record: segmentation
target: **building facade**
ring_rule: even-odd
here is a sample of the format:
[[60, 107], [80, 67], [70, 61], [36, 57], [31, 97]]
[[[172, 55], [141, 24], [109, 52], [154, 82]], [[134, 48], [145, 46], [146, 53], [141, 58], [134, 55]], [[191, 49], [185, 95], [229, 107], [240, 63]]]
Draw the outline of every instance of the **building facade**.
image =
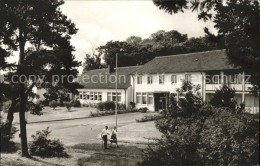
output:
[[79, 93], [80, 94], [75, 97], [80, 100], [81, 104], [87, 104], [85, 105], [92, 104], [96, 104], [100, 102], [111, 101], [116, 101], [116, 78], [118, 82], [117, 87], [117, 89], [118, 103], [123, 104], [125, 104], [127, 108], [132, 100], [132, 91], [131, 78], [131, 73], [133, 73], [136, 69], [140, 67], [141, 66], [134, 66], [130, 67], [118, 67], [118, 69], [117, 78], [115, 70], [111, 70], [110, 68], [105, 69], [101, 69], [91, 70], [82, 74], [78, 80], [80, 84], [84, 86], [84, 88], [80, 89], [78, 89]]
[[168, 106], [169, 96], [172, 92], [176, 94], [177, 100], [182, 97], [177, 93], [176, 89], [181, 87], [183, 80], [191, 81], [195, 85], [200, 85], [200, 91], [203, 101], [208, 102], [212, 97], [216, 90], [221, 88], [225, 84], [235, 89], [236, 90], [236, 94], [235, 98], [238, 104], [244, 103], [247, 111], [253, 113], [259, 112], [259, 96], [255, 96], [249, 92], [251, 85], [248, 81], [249, 76], [247, 75], [241, 70], [232, 66], [228, 61], [225, 50], [216, 50], [212, 51], [194, 53], [168, 56], [157, 57], [139, 68], [132, 74], [131, 81], [133, 97], [132, 99], [136, 104], [137, 108], [147, 107], [150, 111], [156, 111], [166, 109]]

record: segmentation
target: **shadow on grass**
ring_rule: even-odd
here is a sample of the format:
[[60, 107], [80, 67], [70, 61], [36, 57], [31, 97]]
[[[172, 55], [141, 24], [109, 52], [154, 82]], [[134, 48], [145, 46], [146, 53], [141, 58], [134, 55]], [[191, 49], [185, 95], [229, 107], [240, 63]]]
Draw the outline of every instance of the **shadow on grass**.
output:
[[94, 164], [108, 166], [126, 165], [131, 166], [138, 165], [138, 163], [142, 161], [141, 157], [142, 151], [143, 150], [135, 146], [124, 146], [122, 145], [118, 147], [111, 147], [110, 145], [108, 149], [103, 149], [102, 145], [100, 144], [78, 144], [71, 147], [71, 148], [75, 149], [79, 149], [89, 151], [94, 151], [94, 153], [89, 157], [83, 157], [78, 159], [78, 165], [82, 166], [85, 165], [96, 165]]
[[19, 149], [20, 151], [20, 145], [21, 147], [20, 143], [13, 142], [11, 141], [10, 143], [6, 144], [5, 145], [1, 143], [0, 150], [2, 154], [2, 152], [7, 153], [14, 153], [18, 151]]

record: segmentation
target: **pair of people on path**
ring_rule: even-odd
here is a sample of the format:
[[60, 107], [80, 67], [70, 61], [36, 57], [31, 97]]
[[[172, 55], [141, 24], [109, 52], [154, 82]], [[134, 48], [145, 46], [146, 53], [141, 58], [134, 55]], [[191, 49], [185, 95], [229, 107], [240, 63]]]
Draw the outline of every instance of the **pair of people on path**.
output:
[[[108, 129], [108, 126], [105, 126], [105, 130], [104, 128], [101, 133], [102, 140], [103, 138], [104, 148], [107, 149], [107, 145], [108, 135], [110, 135], [110, 133]], [[116, 143], [117, 146], [117, 131], [116, 127], [115, 127], [111, 129], [111, 138], [110, 140], [111, 144], [114, 143]]]

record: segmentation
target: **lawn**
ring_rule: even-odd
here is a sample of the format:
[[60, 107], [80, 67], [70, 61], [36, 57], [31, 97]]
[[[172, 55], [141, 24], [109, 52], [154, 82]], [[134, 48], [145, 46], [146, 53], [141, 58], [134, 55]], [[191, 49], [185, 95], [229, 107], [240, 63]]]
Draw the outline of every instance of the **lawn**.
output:
[[[97, 111], [96, 108], [85, 107], [75, 108], [77, 107], [72, 107], [70, 111], [67, 110], [66, 107], [56, 107], [53, 111], [53, 108], [48, 107], [44, 107], [43, 112], [42, 110], [43, 115], [37, 116], [39, 115], [33, 115], [28, 112], [26, 114], [26, 118], [28, 123], [30, 123], [42, 121], [48, 121], [66, 119], [77, 118], [88, 117], [90, 116], [90, 112], [95, 112]], [[14, 121], [13, 123], [15, 124], [19, 123], [19, 113], [15, 113], [14, 116]], [[2, 116], [5, 117], [7, 116], [7, 113], [1, 112]]]
[[66, 149], [70, 156], [71, 157], [65, 158], [43, 158], [34, 156], [31, 158], [21, 158], [19, 152], [15, 153], [7, 153], [1, 154], [1, 165], [10, 165], [17, 166], [15, 165], [24, 166], [35, 166], [39, 165], [44, 166], [55, 165], [59, 166], [60, 165], [69, 165], [73, 166], [76, 165], [83, 166], [87, 165], [104, 166], [112, 166], [123, 165], [134, 166], [138, 164], [142, 159], [141, 157], [142, 149], [147, 146], [142, 146], [138, 145], [138, 147], [134, 145], [129, 145], [127, 146], [121, 145], [118, 147], [109, 147], [108, 149], [104, 150], [100, 144], [86, 144], [82, 143], [84, 144], [79, 144], [69, 147]]

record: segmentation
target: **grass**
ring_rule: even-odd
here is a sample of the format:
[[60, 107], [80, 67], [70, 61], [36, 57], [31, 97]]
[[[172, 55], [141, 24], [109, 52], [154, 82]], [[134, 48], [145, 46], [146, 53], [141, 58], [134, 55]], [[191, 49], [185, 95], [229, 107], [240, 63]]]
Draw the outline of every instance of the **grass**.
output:
[[138, 165], [138, 163], [142, 161], [141, 155], [142, 153], [142, 149], [138, 147], [134, 146], [126, 146], [120, 145], [118, 148], [113, 146], [108, 149], [104, 150], [101, 144], [79, 144], [72, 147], [74, 149], [79, 149], [89, 151], [94, 151], [94, 153], [89, 157], [85, 157], [79, 158], [77, 162], [79, 166], [90, 165], [114, 166], [122, 165], [126, 165], [133, 166]]

